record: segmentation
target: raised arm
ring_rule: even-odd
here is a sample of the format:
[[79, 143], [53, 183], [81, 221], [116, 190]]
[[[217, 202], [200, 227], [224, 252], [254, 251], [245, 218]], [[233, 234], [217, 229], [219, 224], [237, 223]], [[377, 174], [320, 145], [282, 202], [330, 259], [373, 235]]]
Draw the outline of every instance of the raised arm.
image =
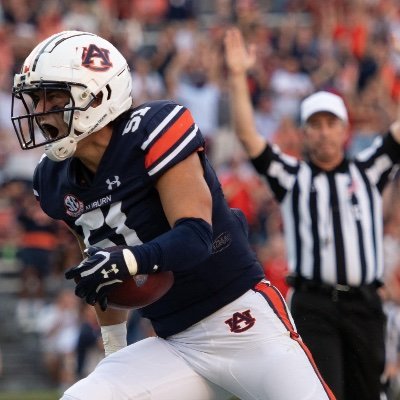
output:
[[255, 48], [251, 47], [247, 50], [241, 33], [237, 28], [231, 28], [226, 33], [224, 42], [225, 46], [225, 57], [228, 73], [230, 88], [230, 100], [231, 112], [233, 119], [235, 132], [250, 157], [254, 158], [261, 154], [266, 146], [266, 141], [257, 131], [253, 114], [254, 111], [252, 106], [247, 81], [247, 71], [255, 64]]

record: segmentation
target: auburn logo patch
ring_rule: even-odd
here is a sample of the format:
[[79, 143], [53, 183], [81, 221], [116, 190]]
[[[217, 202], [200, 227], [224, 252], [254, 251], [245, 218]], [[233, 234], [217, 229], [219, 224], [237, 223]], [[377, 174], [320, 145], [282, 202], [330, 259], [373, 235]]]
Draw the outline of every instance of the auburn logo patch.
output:
[[249, 329], [255, 325], [256, 319], [251, 315], [250, 310], [245, 310], [247, 311], [239, 312], [235, 312], [231, 318], [225, 321], [226, 324], [230, 326], [230, 331], [236, 333], [240, 333], [245, 331]]
[[100, 48], [92, 43], [89, 47], [84, 47], [82, 55], [82, 65], [87, 68], [91, 70], [98, 71], [106, 71], [112, 67], [113, 65], [110, 60], [109, 55], [110, 51], [104, 48]]

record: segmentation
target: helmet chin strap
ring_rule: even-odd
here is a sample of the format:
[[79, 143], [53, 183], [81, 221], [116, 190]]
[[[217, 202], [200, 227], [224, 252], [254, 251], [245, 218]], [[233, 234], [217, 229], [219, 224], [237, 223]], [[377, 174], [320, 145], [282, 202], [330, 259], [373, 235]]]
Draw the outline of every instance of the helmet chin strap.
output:
[[73, 137], [68, 136], [55, 142], [47, 144], [45, 147], [45, 153], [47, 157], [53, 161], [58, 162], [63, 161], [68, 158], [72, 157], [76, 150], [77, 144], [77, 140]]

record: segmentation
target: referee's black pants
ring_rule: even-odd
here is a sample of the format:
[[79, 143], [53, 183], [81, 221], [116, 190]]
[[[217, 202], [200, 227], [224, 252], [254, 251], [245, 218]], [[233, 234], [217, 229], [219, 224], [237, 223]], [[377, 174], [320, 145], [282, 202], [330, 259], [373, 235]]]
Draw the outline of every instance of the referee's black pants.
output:
[[290, 301], [291, 311], [298, 331], [311, 352], [318, 367], [325, 381], [339, 400], [379, 400], [381, 389], [381, 375], [384, 369], [385, 353], [384, 337], [385, 325], [385, 316], [383, 312], [381, 300], [375, 289], [369, 289], [361, 292], [357, 295], [349, 295], [345, 293], [334, 296], [330, 294], [317, 291], [301, 290], [295, 289]]

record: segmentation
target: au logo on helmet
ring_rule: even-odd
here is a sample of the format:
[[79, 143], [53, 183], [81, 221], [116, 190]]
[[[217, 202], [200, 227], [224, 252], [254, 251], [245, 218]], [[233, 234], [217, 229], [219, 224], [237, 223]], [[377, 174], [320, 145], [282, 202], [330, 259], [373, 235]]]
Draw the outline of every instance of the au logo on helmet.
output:
[[87, 68], [94, 71], [100, 72], [109, 70], [113, 65], [109, 59], [109, 55], [110, 51], [104, 48], [100, 48], [92, 43], [89, 47], [84, 47], [82, 55], [82, 65]]

